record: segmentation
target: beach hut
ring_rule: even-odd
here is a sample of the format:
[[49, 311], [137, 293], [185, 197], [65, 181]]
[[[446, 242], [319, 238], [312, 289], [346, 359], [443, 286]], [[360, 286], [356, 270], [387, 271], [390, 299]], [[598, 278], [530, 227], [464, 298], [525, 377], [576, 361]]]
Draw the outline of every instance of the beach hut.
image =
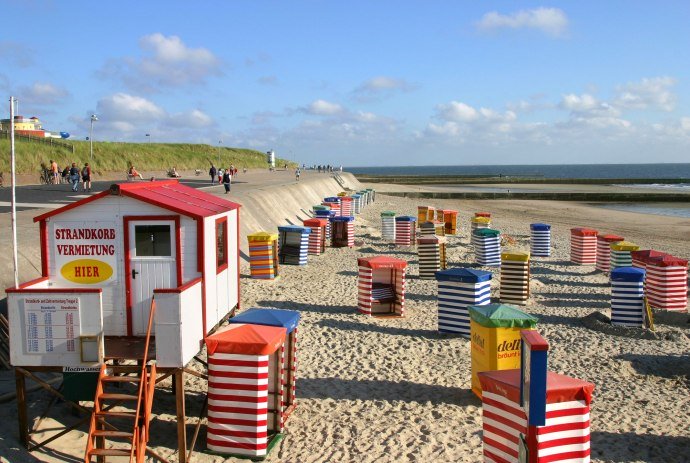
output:
[[483, 371], [512, 369], [520, 367], [520, 330], [535, 329], [537, 318], [509, 305], [492, 303], [485, 305], [467, 307], [470, 315], [471, 347], [471, 386], [474, 393], [481, 398], [481, 386], [477, 374]]
[[471, 226], [471, 232], [477, 229], [488, 228], [492, 227], [491, 226], [491, 219], [488, 217], [473, 217], [470, 224]]
[[473, 242], [474, 246], [475, 262], [480, 265], [485, 266], [500, 266], [501, 262], [501, 251], [500, 232], [497, 230], [485, 228], [475, 229], [472, 233]]
[[378, 256], [367, 258], [358, 258], [358, 311], [368, 315], [379, 315], [404, 316], [405, 290], [407, 261], [389, 257]]
[[596, 269], [606, 273], [610, 272], [611, 245], [624, 240], [622, 236], [611, 234], [604, 235], [597, 235], [597, 244]]
[[286, 329], [281, 327], [246, 324], [230, 324], [205, 339], [208, 352], [208, 408], [207, 447], [211, 451], [230, 456], [251, 457], [263, 457], [280, 438], [282, 430], [282, 413], [281, 400], [283, 392], [282, 384], [285, 375], [283, 357]]
[[313, 255], [319, 255], [325, 252], [325, 247], [328, 235], [326, 235], [326, 229], [329, 222], [327, 219], [315, 218], [303, 220], [303, 226], [310, 228], [311, 231], [308, 237], [308, 254]]
[[418, 238], [417, 242], [419, 271], [419, 279], [433, 279], [435, 272], [446, 268], [446, 246], [445, 237], [438, 237], [434, 235], [426, 235]]
[[337, 216], [330, 219], [331, 221], [331, 247], [354, 247], [354, 217], [350, 216]]
[[491, 272], [473, 269], [456, 268], [439, 271], [435, 274], [438, 285], [438, 331], [446, 333], [456, 333], [468, 338], [470, 337], [470, 320], [468, 306], [479, 306], [489, 304], [491, 297]]
[[293, 265], [307, 265], [309, 236], [312, 230], [308, 227], [290, 225], [288, 226], [278, 226], [279, 238], [279, 245], [278, 254], [280, 264]]
[[386, 241], [394, 242], [395, 240], [396, 221], [395, 220], [395, 212], [391, 211], [384, 211], [381, 213], [382, 229], [382, 239]]
[[534, 223], [530, 225], [530, 247], [531, 255], [535, 257], [549, 257], [551, 253], [551, 225], [542, 223]]
[[375, 189], [369, 188], [367, 188], [367, 190], [369, 194], [370, 202], [375, 202]]
[[340, 198], [341, 202], [341, 211], [340, 215], [344, 217], [354, 216], [353, 198], [348, 196], [344, 196]]
[[581, 265], [587, 265], [596, 264], [597, 258], [597, 239], [598, 231], [593, 229], [585, 228], [571, 228], [571, 236], [570, 259], [574, 264]]
[[502, 252], [501, 257], [500, 282], [500, 301], [504, 303], [509, 303], [519, 305], [526, 305], [530, 295], [530, 254], [527, 252]]
[[433, 221], [435, 216], [435, 208], [431, 206], [418, 206], [418, 211], [417, 222], [419, 227], [426, 222]]
[[326, 204], [330, 205], [332, 210], [335, 211], [335, 215], [338, 216], [342, 216], [341, 199], [341, 197], [337, 196], [335, 197], [326, 197], [322, 203], [322, 204], [326, 205]]
[[443, 210], [443, 219], [440, 221], [444, 223], [445, 231], [446, 235], [457, 235], [457, 221], [458, 211], [446, 209]]
[[649, 260], [646, 264], [646, 276], [645, 291], [649, 304], [654, 308], [671, 311], [686, 311], [688, 300], [688, 261], [674, 256], [668, 255]]
[[353, 214], [350, 215], [357, 215], [361, 213], [362, 209], [362, 196], [359, 194], [353, 194], [350, 196], [352, 199], [352, 209]]
[[487, 212], [475, 212], [474, 215], [474, 217], [480, 217], [491, 218], [491, 213]]
[[632, 257], [631, 252], [639, 250], [639, 247], [633, 243], [625, 241], [610, 244], [610, 266], [611, 270], [620, 267], [628, 267], [632, 266]]
[[647, 262], [651, 260], [670, 255], [661, 251], [651, 250], [638, 250], [636, 251], [631, 251], [632, 266], [640, 268], [645, 269]]
[[248, 235], [250, 274], [253, 279], [274, 279], [278, 277], [279, 262], [278, 255], [278, 234], [273, 234], [265, 232], [258, 232]]
[[320, 204], [318, 205], [313, 205], [312, 207], [312, 211], [313, 215], [316, 215], [316, 211], [320, 211], [329, 210], [330, 212], [331, 207]]
[[416, 242], [415, 225], [415, 218], [410, 216], [399, 216], [395, 218], [395, 244], [398, 246], [415, 246]]
[[361, 196], [361, 208], [364, 209], [370, 203], [369, 192], [366, 190], [361, 190], [356, 192]]
[[644, 327], [645, 318], [644, 291], [645, 270], [629, 266], [625, 267], [612, 268], [611, 273], [611, 321], [612, 325], [616, 325], [636, 327]]
[[547, 371], [548, 343], [535, 331], [522, 331], [522, 360], [520, 368], [500, 371], [487, 371], [478, 374], [482, 389], [482, 419], [483, 462], [557, 462], [586, 463], [590, 461], [590, 407], [594, 385], [578, 379]]
[[419, 232], [420, 236], [432, 236], [436, 235], [436, 230], [435, 223], [431, 221], [427, 221], [425, 222], [420, 224], [419, 227]]
[[324, 242], [325, 246], [331, 246], [331, 221], [330, 219], [336, 216], [336, 212], [330, 209], [326, 210], [319, 210], [315, 211], [316, 218], [322, 219], [326, 221], [325, 234], [326, 238]]
[[279, 327], [285, 328], [286, 334], [283, 356], [284, 362], [283, 368], [284, 374], [284, 380], [281, 385], [282, 386], [281, 403], [279, 409], [283, 411], [281, 418], [281, 430], [285, 422], [296, 406], [296, 379], [297, 357], [297, 336], [300, 312], [273, 308], [250, 308], [227, 320], [232, 324], [238, 323]]

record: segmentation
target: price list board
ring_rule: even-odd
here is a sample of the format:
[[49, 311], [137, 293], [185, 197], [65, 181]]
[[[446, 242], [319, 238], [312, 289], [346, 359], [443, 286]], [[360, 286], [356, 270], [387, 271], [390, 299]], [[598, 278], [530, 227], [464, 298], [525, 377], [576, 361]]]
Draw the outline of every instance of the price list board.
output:
[[26, 337], [26, 354], [51, 354], [74, 353], [78, 351], [78, 338], [80, 333], [79, 324], [79, 297], [26, 297], [24, 301], [24, 310]]

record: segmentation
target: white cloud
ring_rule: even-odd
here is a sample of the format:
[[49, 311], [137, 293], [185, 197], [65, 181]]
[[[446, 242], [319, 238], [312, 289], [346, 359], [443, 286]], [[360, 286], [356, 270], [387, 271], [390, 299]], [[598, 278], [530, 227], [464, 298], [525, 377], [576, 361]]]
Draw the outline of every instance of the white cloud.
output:
[[29, 86], [22, 86], [18, 88], [18, 99], [23, 103], [27, 103], [35, 105], [54, 105], [60, 103], [71, 94], [65, 89], [46, 82], [36, 82]]
[[403, 79], [399, 79], [385, 76], [378, 76], [367, 80], [354, 89], [353, 93], [354, 97], [357, 101], [364, 102], [374, 101], [392, 97], [396, 93], [404, 93], [413, 91], [417, 89], [418, 85], [410, 83]]
[[446, 121], [463, 122], [470, 122], [476, 120], [479, 116], [478, 111], [472, 107], [464, 103], [456, 101], [451, 101], [450, 103], [437, 105], [436, 112], [438, 118]]
[[657, 77], [653, 78], [645, 78], [638, 82], [628, 83], [617, 88], [617, 95], [614, 103], [622, 108], [635, 109], [660, 109], [666, 111], [671, 111], [675, 108], [676, 102], [676, 95], [670, 90], [676, 83], [676, 79], [669, 77]]
[[482, 30], [519, 29], [535, 29], [543, 32], [548, 35], [555, 37], [560, 37], [564, 36], [568, 28], [568, 19], [566, 15], [562, 10], [555, 8], [542, 8], [544, 7], [530, 10], [522, 10], [508, 15], [504, 15], [497, 12], [486, 13], [477, 24], [477, 27]]
[[210, 116], [197, 109], [193, 109], [193, 110], [170, 115], [167, 121], [167, 125], [171, 127], [184, 128], [204, 128], [212, 126], [213, 120]]
[[336, 103], [329, 102], [323, 99], [319, 99], [314, 101], [301, 110], [308, 114], [314, 115], [325, 116], [330, 116], [338, 114], [343, 112], [342, 106]]
[[166, 117], [165, 111], [154, 103], [144, 98], [122, 93], [117, 93], [113, 95], [102, 99], [97, 104], [97, 113], [102, 121], [112, 121], [143, 122], [156, 123], [160, 120]]

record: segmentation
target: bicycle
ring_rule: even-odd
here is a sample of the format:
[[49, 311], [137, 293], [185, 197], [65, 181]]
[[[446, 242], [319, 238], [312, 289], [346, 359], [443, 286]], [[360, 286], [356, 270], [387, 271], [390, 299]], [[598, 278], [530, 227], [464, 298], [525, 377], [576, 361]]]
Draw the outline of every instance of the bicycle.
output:
[[49, 169], [44, 169], [41, 173], [39, 179], [39, 180], [41, 184], [52, 184], [52, 173]]

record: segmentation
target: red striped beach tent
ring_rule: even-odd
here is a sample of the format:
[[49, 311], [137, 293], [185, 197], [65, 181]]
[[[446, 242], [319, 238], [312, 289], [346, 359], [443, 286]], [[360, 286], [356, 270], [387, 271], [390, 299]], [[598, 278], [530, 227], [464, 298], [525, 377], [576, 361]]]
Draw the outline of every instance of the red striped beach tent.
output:
[[671, 311], [687, 311], [688, 297], [688, 260], [675, 257], [670, 255], [648, 260], [646, 266], [645, 293], [649, 303], [654, 308]]
[[416, 242], [415, 223], [416, 218], [409, 216], [399, 216], [395, 218], [395, 244], [398, 246], [415, 246]]
[[340, 198], [341, 200], [341, 216], [347, 217], [350, 216], [354, 216], [355, 213], [353, 203], [354, 199], [349, 196], [344, 196]]
[[232, 324], [241, 323], [257, 325], [281, 327], [286, 328], [286, 339], [282, 356], [285, 363], [283, 367], [285, 374], [282, 386], [281, 402], [279, 410], [283, 410], [281, 421], [281, 430], [296, 405], [296, 380], [297, 358], [297, 335], [300, 313], [295, 311], [272, 308], [250, 308], [231, 318], [227, 321]]
[[404, 316], [404, 311], [407, 263], [405, 260], [382, 256], [364, 258], [358, 258], [358, 312], [369, 315], [377, 315]]
[[330, 219], [336, 215], [336, 212], [330, 209], [324, 210], [318, 210], [314, 211], [315, 217], [317, 218], [326, 220], [326, 229], [325, 227], [326, 232], [325, 246], [331, 246], [331, 223]]
[[[482, 390], [483, 448], [484, 462], [498, 463], [519, 462], [549, 463], [554, 462], [585, 463], [590, 462], [590, 409], [594, 385], [582, 380], [547, 371], [545, 360], [542, 367], [537, 367], [533, 361], [529, 363], [530, 367], [498, 371], [487, 371], [479, 373]], [[539, 357], [543, 345], [536, 344], [529, 354], [523, 354], [523, 358]], [[526, 350], [524, 340], [521, 349]], [[543, 423], [535, 426], [535, 421]], [[528, 390], [527, 395], [520, 392]]]
[[355, 218], [351, 216], [337, 216], [330, 219], [331, 223], [331, 247], [354, 247], [354, 222]]
[[303, 220], [303, 225], [311, 229], [308, 239], [308, 254], [313, 255], [319, 255], [325, 252], [325, 247], [327, 239], [326, 230], [329, 222], [327, 219], [315, 218]]
[[570, 258], [571, 262], [578, 265], [589, 265], [596, 264], [597, 260], [597, 239], [598, 231], [594, 229], [579, 227], [571, 229], [571, 235]]
[[341, 210], [341, 197], [337, 196], [335, 197], [325, 197], [323, 202], [321, 203], [325, 205], [329, 204], [334, 211], [336, 212], [336, 216], [340, 216], [342, 215]]
[[230, 324], [205, 339], [208, 352], [208, 413], [207, 446], [210, 451], [232, 456], [249, 457], [264, 457], [270, 449], [282, 436], [280, 403], [284, 378], [282, 354], [286, 336], [286, 329], [282, 327], [264, 326], [248, 324]]
[[308, 259], [309, 236], [311, 232], [310, 227], [305, 227], [290, 225], [278, 226], [279, 237], [278, 256], [281, 264], [294, 265], [307, 265]]
[[646, 264], [651, 260], [670, 255], [664, 252], [653, 250], [638, 250], [634, 251], [631, 251], [632, 266], [644, 269], [646, 268]]
[[248, 235], [250, 272], [251, 277], [255, 279], [274, 279], [278, 277], [279, 262], [278, 255], [278, 234], [274, 234], [265, 232], [257, 232]]
[[608, 234], [604, 235], [597, 235], [597, 253], [596, 269], [606, 273], [610, 272], [611, 264], [610, 260], [611, 258], [611, 245], [615, 243], [624, 241], [624, 237], [614, 234]]

